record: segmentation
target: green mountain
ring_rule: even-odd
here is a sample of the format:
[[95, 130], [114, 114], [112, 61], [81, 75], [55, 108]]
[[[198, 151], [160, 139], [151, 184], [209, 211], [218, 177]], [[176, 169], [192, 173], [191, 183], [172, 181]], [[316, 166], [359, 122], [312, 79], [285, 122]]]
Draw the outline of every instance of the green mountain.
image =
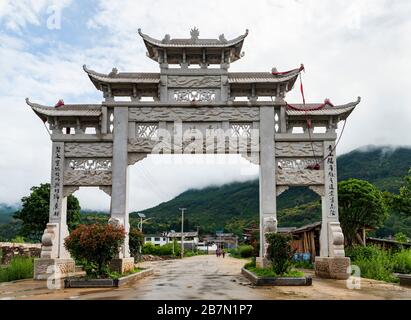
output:
[[[179, 208], [183, 207], [187, 208], [185, 219], [185, 230], [196, 230], [197, 226], [202, 232], [213, 232], [220, 229], [241, 234], [243, 227], [258, 224], [259, 189], [258, 180], [243, 182], [237, 182], [219, 186], [211, 186], [200, 190], [198, 189], [187, 190], [175, 198], [143, 212], [152, 219], [144, 225], [145, 232], [150, 233], [172, 229], [180, 230], [180, 213]], [[411, 167], [411, 148], [369, 147], [358, 149], [338, 157], [338, 176], [340, 181], [349, 178], [356, 178], [366, 180], [376, 185], [382, 190], [397, 192], [403, 178]], [[321, 219], [321, 209], [319, 196], [307, 188], [299, 187], [290, 189], [277, 198], [279, 226], [301, 226]], [[411, 235], [411, 221], [402, 221], [400, 217], [391, 216], [387, 223], [382, 234], [389, 234], [399, 230], [403, 230]], [[132, 223], [137, 214], [131, 213]]]
[[13, 219], [13, 215], [18, 209], [18, 207], [9, 205], [2, 203], [0, 203], [0, 224], [3, 224], [11, 222]]

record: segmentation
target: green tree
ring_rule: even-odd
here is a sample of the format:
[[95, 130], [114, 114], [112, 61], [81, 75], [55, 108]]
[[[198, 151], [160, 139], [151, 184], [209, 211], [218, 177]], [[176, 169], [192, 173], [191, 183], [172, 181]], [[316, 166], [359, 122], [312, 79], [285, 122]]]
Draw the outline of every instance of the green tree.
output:
[[400, 213], [403, 214], [410, 216], [411, 214], [411, 168], [408, 172], [408, 175], [404, 177], [405, 184], [400, 188], [398, 196], [397, 194], [391, 195], [389, 203], [390, 207]]
[[357, 179], [349, 179], [338, 184], [339, 214], [342, 229], [347, 241], [348, 245], [352, 245], [356, 240], [356, 235], [360, 228], [376, 228], [382, 226], [388, 216], [387, 207], [385, 203], [383, 195], [381, 191], [377, 189], [374, 185], [366, 181]]
[[[26, 239], [34, 241], [40, 241], [43, 232], [49, 220], [50, 187], [50, 184], [46, 183], [39, 186], [34, 186], [30, 189], [31, 191], [30, 195], [26, 196], [21, 199], [22, 205], [22, 209], [14, 214], [14, 218], [19, 219], [22, 221], [21, 235], [25, 237]], [[67, 197], [67, 223], [70, 230], [71, 230], [80, 222], [80, 207], [78, 199], [75, 196], [71, 195]]]

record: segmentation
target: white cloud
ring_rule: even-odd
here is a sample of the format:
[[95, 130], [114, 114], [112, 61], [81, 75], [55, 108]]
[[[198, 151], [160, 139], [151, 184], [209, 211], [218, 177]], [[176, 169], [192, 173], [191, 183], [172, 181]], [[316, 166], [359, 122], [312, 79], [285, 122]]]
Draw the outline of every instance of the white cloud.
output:
[[70, 4], [72, 0], [21, 0], [17, 1], [13, 0], [2, 0], [0, 3], [0, 23], [3, 23], [7, 29], [18, 32], [30, 25], [38, 26], [43, 23], [46, 25], [46, 18], [43, 22], [40, 17], [43, 15], [47, 14], [47, 9], [51, 7], [62, 9]]
[[[14, 202], [27, 192], [30, 186], [49, 179], [50, 157], [50, 143], [42, 124], [23, 102], [26, 95], [41, 103], [52, 104], [62, 97], [67, 102], [99, 102], [101, 97], [80, 67], [85, 63], [96, 71], [109, 72], [114, 65], [121, 71], [158, 71], [158, 66], [145, 56], [145, 48], [137, 33], [138, 28], [159, 39], [167, 33], [174, 37], [187, 37], [192, 26], [200, 28], [200, 37], [214, 38], [223, 32], [227, 38], [236, 37], [248, 28], [250, 32], [244, 44], [245, 57], [231, 66], [231, 71], [269, 71], [274, 66], [281, 70], [286, 70], [304, 63], [307, 71], [303, 76], [307, 101], [321, 101], [327, 97], [337, 104], [354, 100], [361, 94], [363, 101], [350, 117], [338, 149], [341, 153], [366, 144], [411, 145], [411, 114], [408, 110], [411, 98], [407, 91], [411, 84], [409, 79], [411, 47], [409, 40], [411, 3], [407, 1], [370, 0], [356, 1], [254, 1], [163, 1], [101, 0], [93, 13], [82, 12], [90, 16], [82, 31], [90, 41], [70, 46], [57, 32], [52, 43], [46, 35], [32, 35], [26, 32], [32, 27], [46, 26], [47, 8], [55, 3], [67, 8], [72, 1], [0, 1], [0, 24], [5, 29], [0, 35], [0, 109], [2, 113], [0, 126], [7, 139], [0, 139], [0, 178], [0, 202]], [[131, 168], [131, 209], [141, 209], [169, 199], [190, 187], [201, 187], [211, 183], [220, 183], [250, 177], [240, 175], [244, 167], [227, 165], [213, 166], [160, 166], [147, 159]], [[101, 192], [82, 190], [77, 193], [84, 207], [107, 209], [107, 197]], [[301, 100], [297, 89], [288, 96], [289, 103]], [[40, 47], [48, 50], [36, 50]]]

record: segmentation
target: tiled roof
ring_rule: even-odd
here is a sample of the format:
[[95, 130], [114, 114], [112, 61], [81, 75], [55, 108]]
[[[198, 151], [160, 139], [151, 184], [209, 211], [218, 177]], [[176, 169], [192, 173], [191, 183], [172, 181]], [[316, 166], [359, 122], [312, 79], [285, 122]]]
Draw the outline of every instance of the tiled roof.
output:
[[101, 105], [91, 105], [83, 104], [81, 105], [77, 104], [65, 105], [57, 108], [48, 106], [45, 106], [38, 104], [30, 102], [28, 98], [26, 98], [26, 102], [33, 110], [39, 117], [43, 119], [48, 116], [79, 116], [92, 117], [96, 117], [100, 116], [101, 112]]
[[249, 34], [247, 29], [245, 34], [231, 40], [219, 39], [195, 39], [191, 38], [187, 39], [177, 39], [179, 38], [171, 39], [167, 39], [166, 37], [162, 40], [155, 39], [141, 32], [141, 29], [138, 30], [139, 35], [143, 38], [144, 41], [154, 46], [167, 48], [172, 47], [201, 47], [199, 48], [208, 47], [229, 47], [234, 46], [241, 43], [245, 38]]
[[323, 108], [318, 110], [311, 110], [319, 107], [322, 103], [312, 104], [305, 104], [305, 106], [301, 104], [292, 104], [293, 107], [300, 109], [306, 109], [310, 111], [296, 110], [288, 108], [286, 112], [288, 116], [295, 116], [308, 114], [311, 115], [334, 115], [349, 114], [360, 102], [362, 98], [358, 97], [357, 101], [348, 103], [344, 105], [335, 106], [327, 105]]
[[110, 83], [160, 83], [160, 73], [133, 73], [127, 72], [121, 73], [113, 72], [109, 74], [105, 74], [99, 73], [89, 69], [84, 65], [83, 67], [84, 71], [88, 74], [91, 80], [95, 80]]
[[295, 80], [300, 72], [299, 69], [296, 69], [285, 75], [274, 75], [269, 72], [237, 72], [229, 73], [228, 78], [228, 82], [231, 83], [278, 83], [285, 82], [291, 80]]

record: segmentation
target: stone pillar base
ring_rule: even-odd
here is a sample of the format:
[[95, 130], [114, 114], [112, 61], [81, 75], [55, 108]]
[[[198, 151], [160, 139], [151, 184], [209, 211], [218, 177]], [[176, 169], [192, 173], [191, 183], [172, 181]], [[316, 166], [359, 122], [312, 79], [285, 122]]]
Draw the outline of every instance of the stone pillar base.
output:
[[113, 259], [110, 264], [110, 270], [116, 272], [121, 273], [121, 274], [126, 272], [131, 271], [135, 268], [134, 262], [134, 258], [132, 257], [128, 258], [121, 258]]
[[350, 275], [347, 271], [347, 269], [350, 265], [350, 258], [346, 257], [320, 257], [316, 256], [315, 259], [315, 272], [316, 276], [323, 278], [334, 279], [339, 279], [343, 280], [348, 279]]
[[271, 264], [269, 260], [268, 262], [268, 259], [264, 257], [257, 257], [256, 260], [256, 267], [259, 268], [267, 268], [271, 267]]
[[45, 280], [49, 279], [53, 275], [60, 278], [64, 278], [70, 276], [72, 276], [75, 272], [75, 261], [72, 259], [57, 259], [59, 258], [52, 259], [44, 258], [34, 259], [34, 280]]

